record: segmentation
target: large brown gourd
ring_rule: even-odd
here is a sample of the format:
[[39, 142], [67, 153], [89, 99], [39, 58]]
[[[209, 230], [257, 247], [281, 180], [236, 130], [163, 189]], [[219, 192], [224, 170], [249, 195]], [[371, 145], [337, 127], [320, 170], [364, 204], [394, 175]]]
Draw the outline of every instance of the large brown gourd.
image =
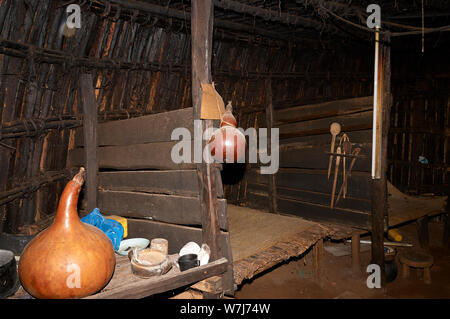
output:
[[66, 186], [61, 196], [55, 219], [52, 225], [37, 235], [26, 247], [20, 259], [18, 269], [20, 280], [24, 288], [33, 296], [37, 298], [81, 298], [92, 294], [102, 289], [110, 280], [115, 268], [115, 259], [113, 247], [109, 238], [99, 229], [91, 225], [82, 222], [78, 216], [77, 205], [80, 190], [83, 183], [84, 167], [79, 172]]
[[230, 102], [227, 106], [225, 111], [221, 118], [220, 128], [214, 132], [209, 142], [211, 154], [218, 162], [233, 163], [240, 162], [245, 160], [245, 156], [246, 140], [244, 134], [236, 128], [236, 120], [232, 113], [232, 106]]

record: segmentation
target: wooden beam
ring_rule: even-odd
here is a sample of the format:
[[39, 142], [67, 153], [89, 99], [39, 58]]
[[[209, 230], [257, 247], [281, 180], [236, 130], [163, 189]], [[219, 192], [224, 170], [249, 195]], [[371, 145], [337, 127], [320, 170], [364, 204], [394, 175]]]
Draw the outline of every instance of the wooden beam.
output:
[[423, 216], [416, 221], [417, 231], [419, 243], [422, 249], [427, 250], [429, 250], [429, 227], [428, 223], [429, 219], [428, 216]]
[[[196, 164], [190, 163], [182, 163], [178, 164], [172, 161], [171, 152], [173, 147], [178, 141], [165, 142], [138, 144], [115, 146], [104, 146], [98, 148], [98, 167], [104, 168], [128, 170], [139, 169], [172, 169], [176, 170], [183, 169], [194, 169]], [[85, 165], [86, 161], [86, 153], [83, 148], [76, 148], [69, 151], [68, 160], [70, 166], [78, 166]]]
[[390, 39], [389, 35], [385, 35], [380, 43], [378, 73], [378, 92], [373, 93], [378, 95], [379, 107], [379, 125], [381, 125], [381, 144], [379, 157], [380, 169], [380, 178], [372, 179], [372, 259], [371, 263], [378, 264], [381, 269], [381, 283], [384, 288], [386, 281], [384, 263], [384, 233], [387, 228], [388, 223], [387, 202], [387, 150], [390, 119], [391, 100], [390, 85], [391, 72], [390, 55]]
[[[203, 1], [195, 0], [191, 2], [191, 33], [192, 43], [191, 47], [192, 51], [192, 96], [194, 120], [200, 120], [202, 92], [201, 83], [212, 83], [211, 74], [212, 43], [213, 27], [213, 7], [212, 0], [205, 0]], [[200, 191], [200, 196], [202, 211], [203, 242], [207, 243], [211, 249], [211, 260], [216, 260], [221, 254], [220, 247], [218, 240], [219, 229], [217, 211], [217, 198], [214, 169], [213, 166], [207, 163], [197, 164], [197, 169]], [[212, 120], [202, 120], [202, 132], [206, 129], [213, 126]]]
[[[201, 225], [201, 205], [198, 197], [190, 197], [160, 194], [152, 194], [139, 192], [99, 190], [98, 206], [104, 214], [115, 215], [119, 213], [124, 217], [141, 218], [182, 225]], [[217, 208], [219, 229], [228, 230], [228, 219], [226, 214], [227, 204], [225, 199], [218, 199]]]
[[[192, 139], [193, 130], [192, 121], [192, 107], [178, 110], [148, 115], [138, 117], [124, 120], [106, 122], [98, 125], [98, 146], [115, 146], [135, 144], [139, 144], [171, 141], [171, 136], [174, 129], [179, 128], [185, 128], [189, 130]], [[83, 146], [83, 130], [77, 129], [75, 135], [75, 147]]]
[[[272, 156], [271, 141], [271, 130], [274, 125], [274, 117], [273, 100], [272, 87], [272, 83], [271, 79], [266, 79], [265, 82], [266, 95], [265, 99], [266, 107], [266, 116], [267, 138], [267, 153]], [[277, 208], [277, 193], [276, 178], [276, 174], [269, 174], [269, 188], [270, 208], [270, 212], [276, 213], [278, 209]]]
[[332, 101], [292, 107], [280, 109], [275, 112], [275, 123], [288, 123], [292, 122], [305, 121], [313, 119], [343, 115], [372, 110], [372, 96], [363, 97], [347, 99], [343, 99]]
[[[192, 90], [193, 116], [194, 120], [200, 120], [202, 91], [201, 86], [202, 83], [208, 84], [212, 83], [211, 69], [212, 67], [211, 63], [213, 48], [213, 35], [214, 9], [212, 0], [193, 0], [191, 3], [191, 40]], [[231, 250], [229, 241], [225, 241], [225, 247], [221, 247], [220, 242], [220, 233], [217, 206], [216, 173], [217, 167], [211, 164], [205, 163], [197, 164], [197, 171], [200, 190], [199, 192], [201, 204], [202, 224], [202, 242], [208, 244], [211, 249], [211, 253], [210, 260], [214, 261], [227, 253], [231, 255]], [[233, 270], [231, 262], [232, 258], [228, 258], [230, 261], [227, 267], [227, 271], [224, 275], [224, 290], [230, 294], [234, 294], [234, 289]], [[202, 133], [205, 129], [213, 127], [213, 120], [202, 120]], [[204, 140], [202, 143], [202, 150], [205, 145]]]
[[145, 280], [136, 281], [111, 290], [107, 290], [91, 296], [87, 297], [87, 299], [113, 299], [124, 298], [129, 299], [142, 298], [174, 289], [185, 286], [212, 276], [223, 274], [227, 270], [228, 260], [224, 257], [203, 266], [192, 268], [183, 272], [179, 273], [165, 275], [164, 277], [155, 277]]
[[[106, 190], [132, 191], [159, 194], [178, 195], [192, 197], [198, 197], [199, 193], [197, 174], [196, 169], [190, 170], [169, 170], [127, 171], [99, 172], [99, 188]], [[217, 169], [216, 188], [219, 197], [223, 197], [223, 190], [219, 178], [221, 172]]]
[[83, 119], [84, 145], [85, 159], [87, 197], [87, 211], [90, 212], [97, 207], [97, 190], [98, 182], [97, 178], [98, 170], [97, 143], [97, 106], [93, 83], [93, 79], [91, 74], [82, 74], [79, 81], [80, 89], [79, 94], [84, 116]]

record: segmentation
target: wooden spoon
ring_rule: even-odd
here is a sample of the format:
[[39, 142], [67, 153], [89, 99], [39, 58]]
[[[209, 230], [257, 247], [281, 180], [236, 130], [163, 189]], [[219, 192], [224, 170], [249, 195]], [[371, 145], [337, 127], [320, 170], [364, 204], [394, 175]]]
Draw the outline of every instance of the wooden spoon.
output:
[[338, 173], [340, 162], [341, 157], [339, 154], [341, 154], [341, 147], [337, 147], [336, 154], [337, 152], [336, 160], [335, 173], [332, 190], [331, 207], [332, 209], [334, 205], [334, 198], [336, 187]]
[[[335, 122], [333, 122], [330, 126], [330, 132], [332, 136], [331, 148], [330, 152], [333, 153], [336, 139], [336, 137], [341, 131], [341, 126], [339, 123]], [[331, 169], [333, 157], [333, 156], [331, 153], [329, 160], [328, 175], [328, 180], [330, 177]]]

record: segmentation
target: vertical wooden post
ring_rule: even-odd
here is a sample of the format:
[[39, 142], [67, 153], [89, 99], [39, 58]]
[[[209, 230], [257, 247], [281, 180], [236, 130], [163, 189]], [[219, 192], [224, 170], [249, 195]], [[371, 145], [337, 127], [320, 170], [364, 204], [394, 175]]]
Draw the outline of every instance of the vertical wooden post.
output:
[[357, 231], [353, 231], [352, 236], [352, 270], [354, 274], [359, 274], [360, 272], [360, 233]]
[[442, 244], [444, 248], [450, 248], [450, 184], [447, 189], [448, 193], [447, 194], [446, 213], [444, 216], [444, 230], [442, 240]]
[[381, 145], [379, 154], [376, 154], [376, 159], [380, 164], [380, 177], [372, 180], [372, 250], [372, 263], [380, 265], [381, 271], [381, 283], [384, 288], [386, 282], [384, 262], [384, 233], [387, 226], [387, 177], [387, 147], [389, 130], [391, 102], [390, 85], [391, 72], [390, 61], [390, 36], [386, 35], [381, 38], [378, 66], [378, 92], [374, 92], [378, 98], [378, 107], [379, 115], [377, 123], [377, 127], [381, 132]]
[[313, 265], [314, 271], [314, 280], [321, 286], [323, 282], [322, 278], [323, 272], [322, 264], [323, 260], [323, 238], [322, 238], [317, 241], [313, 247], [313, 255], [314, 261]]
[[87, 196], [87, 212], [90, 213], [93, 209], [97, 207], [97, 187], [98, 183], [97, 178], [98, 172], [97, 149], [97, 106], [93, 83], [93, 79], [91, 74], [82, 74], [79, 81], [80, 88], [79, 95], [81, 104], [83, 111], [83, 124], [84, 142], [86, 178]]
[[[212, 40], [213, 30], [213, 5], [212, 0], [193, 0], [191, 3], [191, 38], [192, 44], [191, 48], [192, 60], [192, 100], [193, 104], [194, 120], [199, 120], [201, 112], [201, 102], [202, 94], [201, 83], [212, 83], [211, 74]], [[202, 215], [202, 236], [203, 242], [208, 244], [211, 249], [211, 261], [215, 260], [222, 255], [219, 243], [220, 230], [218, 223], [217, 208], [216, 175], [214, 171], [216, 169], [213, 165], [206, 163], [197, 164], [197, 170], [200, 189], [200, 196]], [[213, 126], [212, 120], [203, 120], [203, 130]]]
[[[272, 155], [271, 142], [271, 130], [274, 124], [273, 107], [272, 81], [270, 77], [269, 78], [265, 80], [265, 89], [266, 95], [265, 99], [266, 109], [266, 126], [268, 131], [267, 134], [267, 153]], [[276, 174], [269, 174], [269, 196], [270, 204], [269, 208], [271, 212], [276, 213], [277, 211], [277, 199], [276, 178]]]
[[424, 217], [420, 218], [416, 221], [418, 238], [421, 248], [427, 250], [429, 249], [429, 240], [428, 223], [429, 219], [428, 216], [422, 216]]

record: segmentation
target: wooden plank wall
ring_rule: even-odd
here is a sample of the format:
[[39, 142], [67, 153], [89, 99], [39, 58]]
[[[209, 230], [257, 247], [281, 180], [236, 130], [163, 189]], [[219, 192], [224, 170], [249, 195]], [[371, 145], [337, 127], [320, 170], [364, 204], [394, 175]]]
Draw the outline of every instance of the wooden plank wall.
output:
[[[276, 185], [278, 213], [282, 213], [304, 217], [309, 219], [334, 222], [363, 228], [370, 229], [370, 192], [372, 105], [372, 96], [340, 100], [275, 110], [275, 127], [279, 127], [280, 139], [280, 167], [275, 180]], [[352, 144], [352, 148], [361, 147], [360, 157], [356, 161], [351, 176], [348, 181], [348, 191], [346, 199], [341, 198], [338, 204], [332, 209], [330, 208], [332, 184], [332, 178], [328, 180], [327, 175], [331, 138], [329, 127], [332, 122], [340, 122], [342, 130], [337, 139], [337, 146], [343, 133], [347, 134]], [[268, 190], [269, 176], [260, 174], [258, 164], [248, 165], [244, 178], [239, 183], [235, 184], [232, 191], [228, 193], [231, 198], [239, 197], [238, 203], [265, 210], [270, 207]], [[336, 189], [336, 196], [342, 183], [342, 162]], [[331, 171], [334, 176], [334, 163]], [[347, 159], [347, 168], [351, 161]]]
[[[148, 239], [162, 237], [169, 240], [169, 253], [176, 253], [186, 242], [193, 241], [201, 243], [202, 224], [197, 173], [194, 165], [178, 165], [172, 162], [170, 155], [172, 145], [177, 142], [171, 141], [171, 134], [174, 128], [185, 127], [192, 131], [193, 115], [192, 108], [184, 109], [124, 120], [103, 123], [98, 125], [98, 154], [99, 158], [98, 195], [98, 206], [103, 214], [124, 216], [128, 218], [130, 236], [142, 236]], [[232, 261], [229, 243], [228, 220], [226, 212], [227, 203], [223, 196], [223, 190], [220, 174], [217, 174], [218, 206], [218, 215], [224, 256]], [[74, 148], [69, 151], [68, 166], [73, 167], [84, 165], [83, 148], [83, 129], [77, 128], [74, 134]]]

